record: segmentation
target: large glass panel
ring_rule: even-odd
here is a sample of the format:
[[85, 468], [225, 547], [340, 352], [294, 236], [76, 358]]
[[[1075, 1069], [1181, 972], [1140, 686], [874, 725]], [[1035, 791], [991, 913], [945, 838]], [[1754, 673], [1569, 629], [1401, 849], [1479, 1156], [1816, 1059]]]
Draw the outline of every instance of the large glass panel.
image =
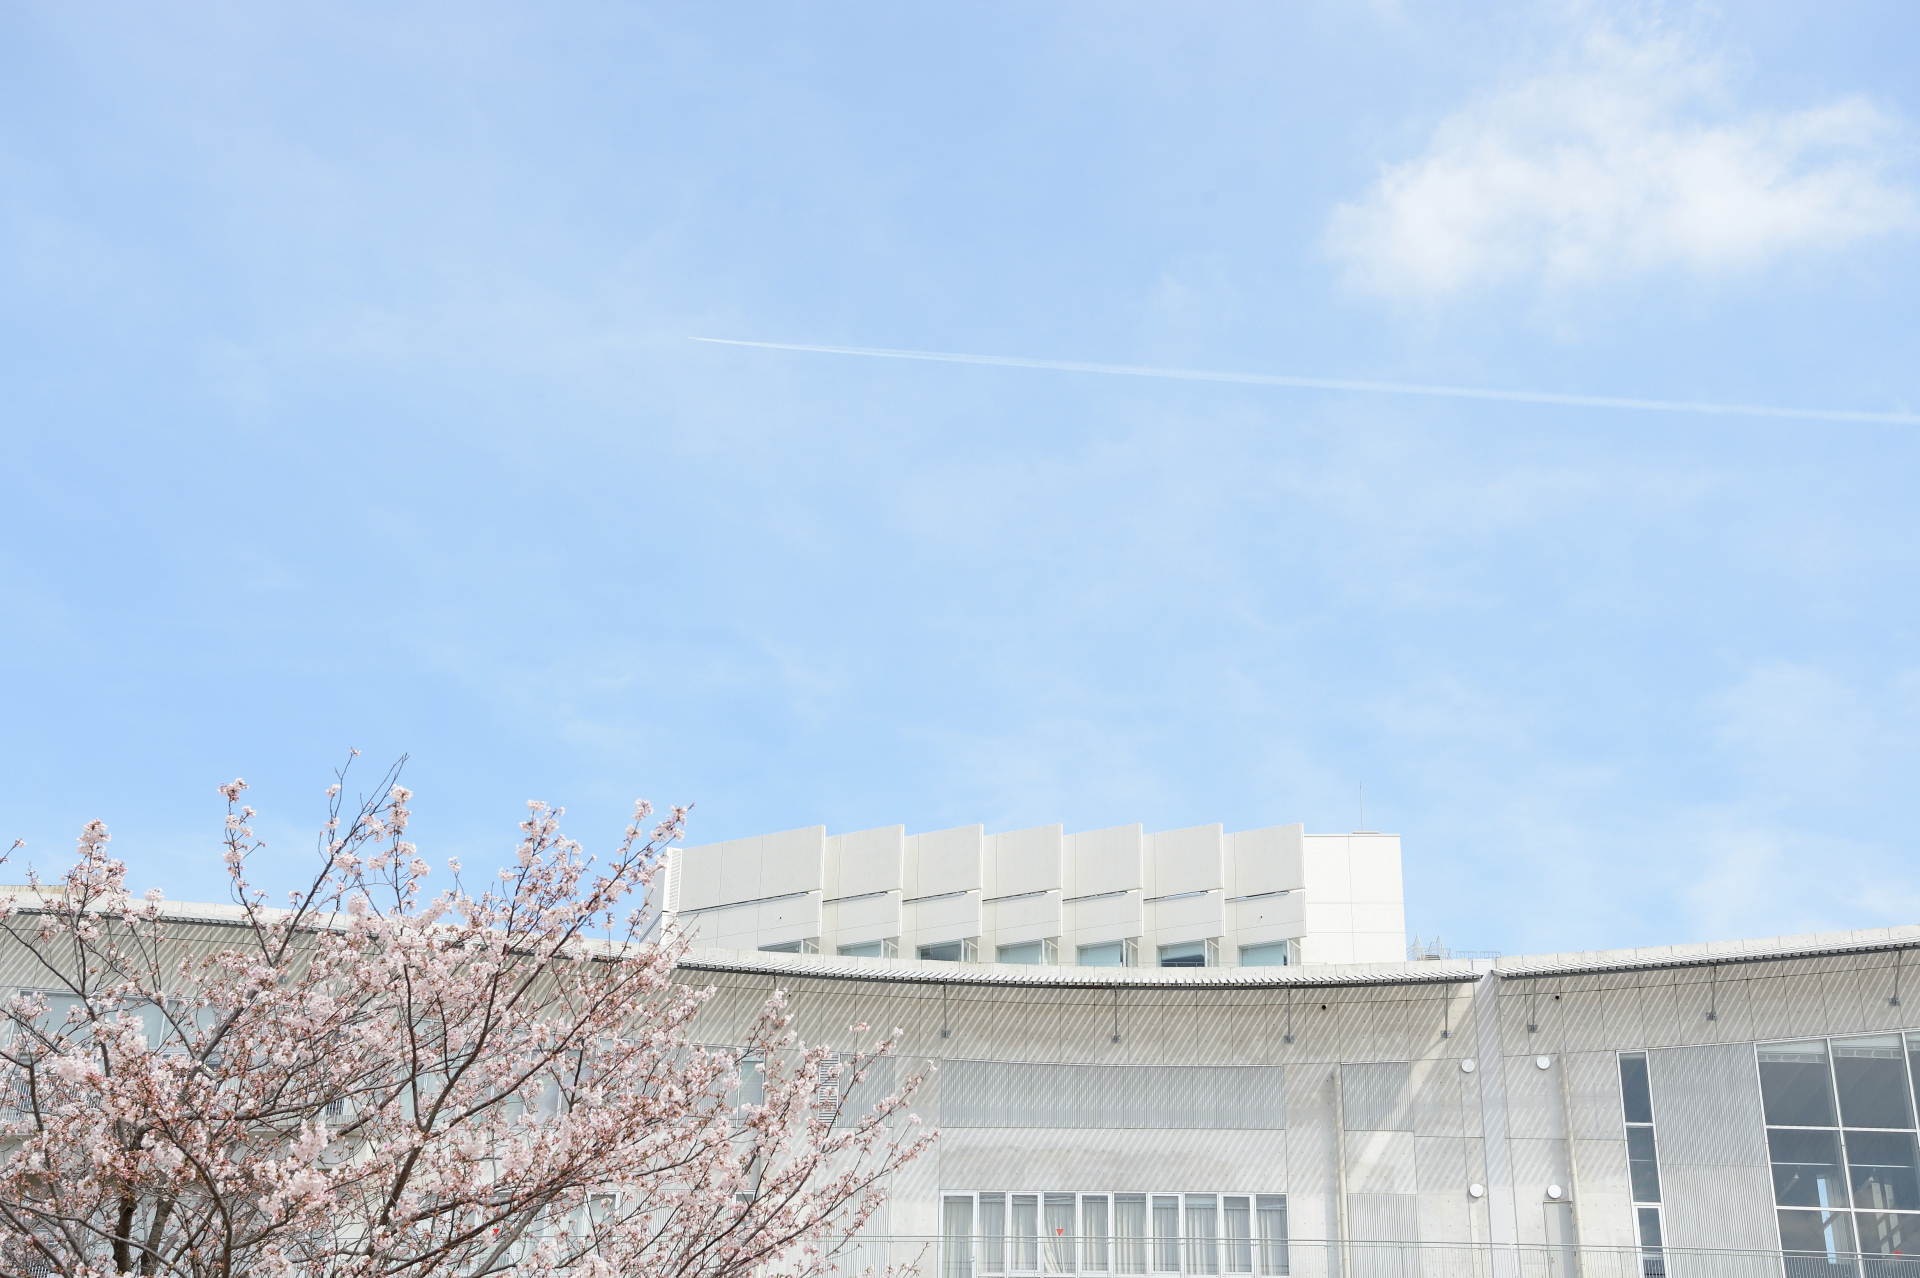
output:
[[1232, 1274], [1252, 1274], [1251, 1199], [1243, 1196], [1227, 1196], [1222, 1199], [1225, 1246], [1225, 1272]]
[[1861, 1212], [1855, 1216], [1860, 1248], [1865, 1253], [1889, 1256], [1920, 1256], [1920, 1214], [1871, 1213]]
[[[1856, 1251], [1851, 1225], [1851, 1213], [1792, 1210], [1782, 1209], [1778, 1213], [1782, 1250], [1792, 1257], [1822, 1260], [1829, 1264], [1839, 1263]], [[1826, 1272], [1820, 1268], [1797, 1267], [1790, 1263], [1787, 1272], [1794, 1275]]]
[[1036, 940], [1028, 943], [996, 947], [996, 961], [1003, 964], [1024, 965], [1040, 965], [1044, 960], [1044, 942]]
[[1218, 1247], [1217, 1199], [1212, 1195], [1187, 1195], [1185, 1199], [1186, 1211], [1186, 1272], [1190, 1274], [1215, 1274], [1219, 1272]]
[[1621, 1054], [1619, 1062], [1625, 1119], [1628, 1123], [1651, 1124], [1653, 1120], [1650, 1092], [1647, 1059], [1644, 1053]]
[[971, 1196], [947, 1196], [943, 1202], [942, 1224], [943, 1236], [943, 1278], [974, 1278], [972, 1268], [973, 1200]]
[[1154, 1272], [1173, 1273], [1180, 1271], [1179, 1236], [1179, 1198], [1175, 1196], [1157, 1196], [1152, 1197], [1153, 1266]]
[[1005, 1249], [1006, 1203], [1004, 1194], [979, 1194], [978, 1204], [980, 1228], [980, 1252], [979, 1261], [982, 1273], [995, 1275], [1005, 1273]]
[[1118, 1194], [1114, 1198], [1115, 1228], [1116, 1272], [1125, 1275], [1138, 1275], [1147, 1273], [1147, 1204], [1145, 1195], [1133, 1194]]
[[1909, 1073], [1913, 1088], [1916, 1107], [1920, 1109], [1920, 1033], [1910, 1033], [1905, 1036], [1905, 1040], [1908, 1057]]
[[885, 957], [885, 943], [879, 939], [866, 943], [838, 946], [837, 951], [838, 956], [872, 957]]
[[1809, 1040], [1803, 1042], [1764, 1044], [1759, 1047], [1758, 1056], [1766, 1123], [1770, 1125], [1829, 1127], [1837, 1126], [1824, 1040]]
[[1862, 1132], [1849, 1130], [1845, 1134], [1845, 1144], [1854, 1204], [1860, 1209], [1896, 1210], [1920, 1210], [1920, 1150], [1916, 1150], [1914, 1134], [1904, 1132]]
[[1121, 967], [1125, 965], [1125, 941], [1114, 941], [1105, 944], [1082, 946], [1078, 947], [1077, 955], [1078, 965], [1085, 967]]
[[1640, 1203], [1656, 1203], [1661, 1201], [1654, 1128], [1648, 1126], [1628, 1126], [1627, 1131], [1629, 1163], [1633, 1201]]
[[1283, 941], [1267, 944], [1241, 947], [1239, 951], [1239, 965], [1245, 967], [1268, 966], [1288, 966], [1290, 942]]
[[1777, 1204], [1781, 1206], [1830, 1208], [1847, 1206], [1849, 1201], [1841, 1166], [1838, 1133], [1831, 1131], [1770, 1129], [1768, 1139]]
[[1641, 1271], [1644, 1278], [1665, 1278], [1662, 1230], [1659, 1208], [1642, 1207], [1637, 1210], [1637, 1221], [1641, 1252]]
[[1047, 1273], [1066, 1273], [1073, 1272], [1076, 1248], [1075, 1225], [1075, 1195], [1068, 1193], [1047, 1193], [1044, 1200], [1045, 1248], [1045, 1268]]
[[1011, 1262], [1013, 1271], [1019, 1273], [1037, 1272], [1039, 1265], [1039, 1199], [1037, 1195], [1011, 1195]]
[[957, 962], [962, 961], [964, 950], [963, 943], [958, 941], [944, 943], [918, 946], [918, 956], [921, 960]]
[[1833, 1061], [1843, 1127], [1913, 1128], [1913, 1109], [1906, 1068], [1904, 1042], [1899, 1034], [1834, 1040]]
[[1275, 1278], [1289, 1274], [1288, 1229], [1286, 1197], [1282, 1195], [1260, 1195], [1256, 1200], [1260, 1263], [1260, 1274], [1265, 1278]]
[[1103, 1195], [1082, 1197], [1081, 1204], [1083, 1248], [1082, 1267], [1085, 1271], [1103, 1273], [1109, 1270], [1110, 1263], [1110, 1242], [1109, 1199]]
[[1158, 951], [1159, 967], [1203, 967], [1207, 965], [1207, 943], [1203, 940], [1192, 942], [1159, 946]]

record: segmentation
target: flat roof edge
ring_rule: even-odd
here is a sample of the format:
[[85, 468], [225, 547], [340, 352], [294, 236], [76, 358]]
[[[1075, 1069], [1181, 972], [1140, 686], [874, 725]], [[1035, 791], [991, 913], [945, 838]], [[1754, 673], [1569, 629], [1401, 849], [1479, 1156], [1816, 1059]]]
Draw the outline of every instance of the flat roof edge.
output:
[[1252, 989], [1374, 987], [1474, 983], [1485, 973], [1465, 963], [1443, 965], [1438, 963], [1377, 965], [1318, 965], [1266, 968], [1094, 968], [984, 964], [939, 964], [916, 960], [852, 959], [775, 955], [755, 951], [692, 950], [679, 962], [679, 970], [872, 983], [1077, 989]]

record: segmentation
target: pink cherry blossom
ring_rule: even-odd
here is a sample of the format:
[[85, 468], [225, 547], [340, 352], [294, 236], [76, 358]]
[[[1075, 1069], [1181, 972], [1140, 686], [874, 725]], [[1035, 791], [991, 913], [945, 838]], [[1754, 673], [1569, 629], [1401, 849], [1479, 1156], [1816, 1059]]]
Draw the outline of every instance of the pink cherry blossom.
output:
[[[665, 847], [684, 829], [684, 806], [643, 835], [644, 802], [618, 845], [598, 861], [560, 831], [561, 810], [533, 801], [511, 864], [475, 894], [458, 885], [427, 896], [427, 863], [399, 838], [410, 818], [395, 767], [357, 808], [340, 800], [346, 768], [336, 776], [314, 874], [284, 909], [269, 908], [243, 872], [258, 843], [237, 803], [243, 780], [219, 786], [230, 812], [222, 840], [238, 919], [216, 927], [151, 894], [136, 904], [101, 823], [87, 825], [62, 892], [37, 892], [0, 911], [0, 938], [47, 992], [4, 1000], [0, 1078], [0, 1267], [10, 1272], [272, 1275], [297, 1278], [492, 1274], [728, 1278], [768, 1269], [815, 1278], [882, 1203], [887, 1179], [933, 1140], [906, 1110], [924, 1075], [910, 1072], [893, 1094], [851, 1102], [874, 1059], [892, 1053], [900, 1032], [871, 1046], [801, 1042], [778, 990], [739, 1043], [701, 1042], [694, 1021], [714, 991], [682, 983], [683, 940], [641, 941], [655, 920], [644, 904]], [[755, 1075], [754, 1102], [742, 1103], [741, 1073]]]

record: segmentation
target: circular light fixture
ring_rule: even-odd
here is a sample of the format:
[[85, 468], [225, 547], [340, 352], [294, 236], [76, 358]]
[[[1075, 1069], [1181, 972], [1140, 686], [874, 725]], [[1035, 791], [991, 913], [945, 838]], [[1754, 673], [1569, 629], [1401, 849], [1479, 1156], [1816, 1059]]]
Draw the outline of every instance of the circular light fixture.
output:
[[1468, 1192], [1472, 1198], [1477, 1199], [1484, 1197], [1486, 1192], [1485, 1186], [1479, 1183], [1470, 1184]]
[[1547, 1195], [1550, 1199], [1557, 1200], [1561, 1198], [1563, 1193], [1562, 1187], [1557, 1184], [1550, 1184], [1547, 1188]]
[[1472, 1073], [1476, 1068], [1476, 1061], [1470, 1058], [1461, 1060], [1460, 1067], [1463, 1073]]
[[1551, 1058], [1544, 1055], [1536, 1056], [1535, 1063], [1540, 1070], [1546, 1070], [1550, 1068], [1551, 1064]]

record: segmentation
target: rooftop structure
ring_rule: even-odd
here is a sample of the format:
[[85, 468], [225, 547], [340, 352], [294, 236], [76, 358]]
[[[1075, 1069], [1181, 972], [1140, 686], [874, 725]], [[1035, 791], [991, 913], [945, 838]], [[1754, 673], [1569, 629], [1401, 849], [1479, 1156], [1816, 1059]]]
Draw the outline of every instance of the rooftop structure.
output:
[[664, 898], [667, 924], [712, 947], [831, 956], [1079, 967], [1251, 967], [1395, 961], [1406, 955], [1399, 835], [1370, 832], [1310, 834], [1299, 824], [1232, 833], [1215, 824], [1150, 834], [1137, 824], [1073, 834], [1056, 824], [990, 835], [979, 825], [911, 835], [899, 825], [829, 836], [823, 825], [670, 852]]

